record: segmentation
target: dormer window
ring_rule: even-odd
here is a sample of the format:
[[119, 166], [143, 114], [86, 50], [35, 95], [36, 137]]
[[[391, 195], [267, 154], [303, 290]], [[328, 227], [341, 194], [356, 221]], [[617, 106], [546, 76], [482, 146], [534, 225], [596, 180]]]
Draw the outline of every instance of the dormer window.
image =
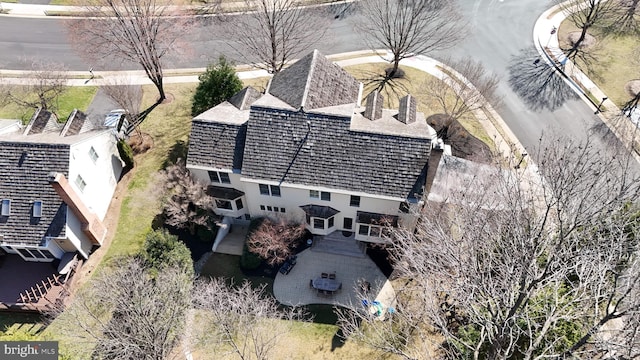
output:
[[11, 204], [11, 200], [9, 199], [3, 199], [1, 205], [0, 215], [3, 216], [9, 216], [10, 214]]
[[40, 200], [36, 200], [35, 202], [34, 200], [32, 214], [34, 218], [40, 218], [42, 215], [42, 201]]

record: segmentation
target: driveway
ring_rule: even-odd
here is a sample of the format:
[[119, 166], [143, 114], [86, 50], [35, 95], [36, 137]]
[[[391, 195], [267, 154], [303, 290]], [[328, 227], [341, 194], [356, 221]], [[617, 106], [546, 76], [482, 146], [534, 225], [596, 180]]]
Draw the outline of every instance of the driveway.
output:
[[[364, 280], [371, 284], [371, 288], [365, 297], [370, 301], [376, 300], [388, 306], [394, 306], [395, 292], [391, 284], [372, 260], [368, 257], [353, 257], [314, 251], [312, 247], [298, 254], [297, 263], [288, 275], [278, 273], [274, 281], [273, 290], [276, 299], [283, 304], [292, 305], [323, 304], [329, 304], [346, 306], [360, 304], [362, 300], [358, 294], [359, 290], [359, 281]], [[336, 279], [342, 283], [342, 290], [333, 295], [318, 295], [316, 290], [310, 287], [310, 280], [319, 277], [323, 272], [328, 273], [336, 272]]]

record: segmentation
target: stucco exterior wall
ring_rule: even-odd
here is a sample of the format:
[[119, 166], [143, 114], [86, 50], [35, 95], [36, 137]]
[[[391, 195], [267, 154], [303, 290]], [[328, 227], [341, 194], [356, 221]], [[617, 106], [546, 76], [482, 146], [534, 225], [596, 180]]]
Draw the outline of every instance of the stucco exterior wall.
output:
[[[123, 168], [123, 164], [119, 157], [116, 145], [116, 140], [113, 134], [109, 130], [89, 139], [71, 146], [69, 173], [68, 181], [80, 196], [86, 206], [96, 213], [100, 219], [104, 219]], [[79, 174], [86, 184], [83, 190], [78, 187], [76, 180]], [[94, 162], [90, 154], [92, 148], [96, 151], [97, 157]]]

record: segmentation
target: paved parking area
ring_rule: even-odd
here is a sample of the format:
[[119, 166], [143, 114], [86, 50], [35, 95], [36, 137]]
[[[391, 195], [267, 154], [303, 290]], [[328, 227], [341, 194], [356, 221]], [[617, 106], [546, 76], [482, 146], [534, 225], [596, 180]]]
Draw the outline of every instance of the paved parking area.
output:
[[[343, 305], [360, 304], [361, 299], [358, 295], [359, 280], [366, 280], [371, 284], [371, 288], [366, 297], [371, 301], [377, 300], [386, 305], [394, 306], [395, 293], [390, 283], [369, 257], [359, 258], [342, 255], [319, 252], [308, 249], [298, 254], [297, 263], [288, 275], [278, 273], [275, 279], [273, 287], [274, 295], [279, 302], [290, 305], [325, 304]], [[320, 276], [322, 272], [330, 273], [335, 271], [337, 280], [342, 282], [342, 290], [333, 295], [318, 295], [316, 290], [309, 286], [310, 280]]]

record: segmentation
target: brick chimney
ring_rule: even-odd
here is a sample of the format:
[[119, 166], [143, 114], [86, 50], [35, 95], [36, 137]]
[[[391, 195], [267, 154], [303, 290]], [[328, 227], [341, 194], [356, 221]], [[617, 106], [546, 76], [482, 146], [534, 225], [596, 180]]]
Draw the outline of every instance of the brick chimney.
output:
[[410, 95], [406, 95], [406, 96], [400, 99], [398, 118], [399, 121], [406, 124], [410, 124], [416, 121], [417, 104], [414, 97]]
[[374, 90], [367, 96], [364, 114], [365, 117], [371, 120], [375, 120], [382, 117], [382, 108], [384, 97], [379, 92]]
[[86, 207], [78, 195], [73, 189], [63, 174], [53, 172], [49, 174], [49, 181], [50, 183], [57, 193], [78, 218], [82, 225], [82, 232], [89, 237], [94, 245], [101, 245], [106, 235], [107, 229], [99, 218], [91, 211]]

